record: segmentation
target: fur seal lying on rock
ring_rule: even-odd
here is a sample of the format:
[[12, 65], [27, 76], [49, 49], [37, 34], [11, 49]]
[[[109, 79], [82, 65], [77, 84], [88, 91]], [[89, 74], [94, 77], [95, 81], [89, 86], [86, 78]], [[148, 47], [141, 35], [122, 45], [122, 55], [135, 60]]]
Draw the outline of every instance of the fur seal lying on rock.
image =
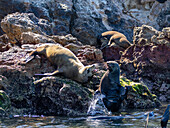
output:
[[98, 35], [97, 41], [99, 45], [101, 45], [102, 48], [104, 46], [102, 46], [104, 42], [104, 45], [108, 44], [106, 45], [112, 45], [114, 43], [119, 46], [125, 48], [125, 49], [129, 47], [131, 44], [127, 39], [125, 35], [119, 32], [115, 31], [105, 31], [107, 32], [103, 32], [99, 37]]
[[103, 101], [105, 105], [108, 110], [113, 112], [118, 111], [121, 105], [121, 103], [124, 99], [126, 96], [126, 92], [127, 92], [125, 88], [126, 87], [121, 86], [120, 83], [120, 71], [119, 64], [117, 62], [113, 61], [108, 61], [107, 63], [108, 69], [107, 71], [103, 76], [100, 81], [100, 85], [99, 89], [100, 93], [104, 95]]
[[89, 77], [92, 77], [95, 66], [95, 65], [84, 66], [80, 61], [70, 50], [59, 45], [55, 45], [56, 44], [52, 45], [44, 45], [39, 47], [34, 51], [29, 54], [29, 57], [26, 58], [25, 63], [29, 62], [31, 60], [37, 55], [45, 55], [50, 62], [55, 66], [57, 67], [57, 70], [52, 73], [39, 74], [35, 74], [35, 76], [52, 76], [58, 74], [62, 74], [66, 77], [79, 82], [84, 83], [88, 81]]

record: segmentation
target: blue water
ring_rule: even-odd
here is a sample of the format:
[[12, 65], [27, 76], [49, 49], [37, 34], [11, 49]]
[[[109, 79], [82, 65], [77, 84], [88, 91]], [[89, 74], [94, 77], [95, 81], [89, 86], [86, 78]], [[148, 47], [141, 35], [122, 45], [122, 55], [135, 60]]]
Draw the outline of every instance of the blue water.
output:
[[[165, 107], [162, 107], [158, 109], [140, 109], [136, 110], [132, 109], [125, 110], [121, 110], [121, 112], [118, 112], [111, 115], [92, 116], [80, 117], [62, 117], [46, 116], [26, 115], [21, 117], [16, 115], [15, 116], [14, 118], [6, 118], [0, 119], [0, 127], [3, 128], [39, 128], [37, 127], [46, 128], [92, 128], [90, 127], [99, 128], [111, 128], [109, 127], [116, 128], [144, 128], [146, 120], [147, 114], [148, 112], [152, 112], [150, 115], [149, 121], [148, 128], [159, 128], [161, 127], [160, 123], [162, 115], [164, 111]], [[168, 126], [170, 128], [170, 123], [169, 121]]]

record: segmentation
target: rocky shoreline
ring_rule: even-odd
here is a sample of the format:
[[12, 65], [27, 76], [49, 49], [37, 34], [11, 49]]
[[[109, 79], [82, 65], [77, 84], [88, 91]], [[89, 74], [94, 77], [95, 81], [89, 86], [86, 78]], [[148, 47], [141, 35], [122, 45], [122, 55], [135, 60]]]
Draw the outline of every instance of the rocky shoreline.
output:
[[[133, 42], [127, 49], [123, 49], [118, 45], [108, 46], [103, 49], [99, 49], [97, 45], [97, 36], [108, 29], [103, 21], [96, 22], [99, 18], [94, 21], [95, 18], [89, 18], [87, 23], [92, 22], [92, 32], [82, 21], [86, 22], [87, 18], [79, 15], [76, 20], [74, 17], [75, 9], [77, 15], [85, 12], [84, 8], [78, 8], [83, 2], [79, 0], [77, 3], [67, 2], [67, 8], [62, 6], [57, 2], [55, 3], [62, 8], [55, 12], [55, 14], [64, 14], [62, 18], [60, 15], [58, 20], [52, 18], [51, 13], [42, 13], [39, 17], [37, 13], [29, 13], [28, 9], [32, 9], [33, 3], [31, 0], [27, 3], [20, 3], [19, 6], [27, 6], [28, 11], [21, 11], [9, 14], [5, 17], [1, 18], [1, 27], [4, 34], [0, 36], [0, 115], [16, 115], [32, 114], [45, 115], [55, 115], [76, 116], [87, 115], [88, 106], [93, 96], [94, 92], [98, 88], [101, 78], [106, 71], [106, 61], [113, 60], [117, 61], [121, 67], [122, 86], [127, 85], [131, 87], [126, 100], [122, 106], [125, 108], [145, 108], [156, 107], [160, 105], [160, 102], [170, 102], [170, 61], [170, 27], [158, 25], [160, 23], [155, 21], [155, 28], [147, 25], [140, 25], [142, 23], [132, 24], [137, 21], [116, 10], [119, 4], [115, 2], [112, 7], [110, 2], [109, 8], [113, 9], [115, 6], [114, 16], [110, 16], [111, 12], [105, 9], [107, 4], [103, 3], [103, 7], [108, 17], [108, 23], [112, 28], [125, 34], [130, 41]], [[53, 72], [55, 69], [45, 57], [36, 56], [36, 58], [24, 66], [21, 62], [29, 53], [41, 45], [46, 44], [58, 44], [71, 50], [79, 59], [84, 65], [96, 64], [97, 72], [89, 82], [85, 84], [81, 84], [61, 76], [51, 77], [34, 77], [34, 74], [41, 73]], [[48, 5], [53, 1], [46, 1], [47, 3], [40, 2], [36, 9], [41, 9], [42, 4]], [[89, 13], [86, 17], [93, 16], [93, 14]], [[151, 2], [150, 2], [149, 6], [156, 4]], [[133, 8], [129, 6], [124, 6], [127, 8]], [[118, 21], [114, 21], [116, 16]], [[74, 19], [74, 23], [69, 21]], [[134, 90], [134, 88], [138, 88], [139, 90]], [[118, 16], [122, 16], [120, 20]], [[130, 28], [125, 30], [126, 27]], [[164, 10], [166, 12], [166, 6]], [[56, 24], [54, 26], [54, 20]], [[119, 26], [117, 28], [115, 24]], [[114, 24], [113, 26], [109, 24]], [[126, 26], [128, 24], [131, 26]], [[150, 90], [148, 94], [148, 89]]]

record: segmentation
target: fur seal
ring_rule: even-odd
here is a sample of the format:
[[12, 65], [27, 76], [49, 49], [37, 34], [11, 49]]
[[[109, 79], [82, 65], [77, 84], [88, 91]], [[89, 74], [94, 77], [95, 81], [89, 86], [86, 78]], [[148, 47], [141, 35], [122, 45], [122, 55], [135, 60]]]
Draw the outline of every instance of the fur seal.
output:
[[121, 86], [120, 83], [120, 71], [119, 64], [117, 62], [113, 61], [108, 61], [107, 63], [108, 69], [107, 71], [103, 76], [100, 81], [100, 84], [99, 89], [100, 93], [104, 95], [103, 101], [105, 105], [108, 110], [113, 112], [118, 111], [121, 105], [121, 103], [124, 99], [126, 96], [126, 92], [127, 92], [125, 88], [126, 87]]
[[125, 49], [131, 45], [131, 44], [127, 39], [125, 35], [119, 32], [115, 31], [107, 31], [105, 32], [104, 32], [100, 35], [102, 36], [99, 36], [97, 40], [100, 45], [102, 46], [103, 43], [108, 45], [112, 45], [114, 43], [119, 46], [125, 48]]
[[53, 44], [55, 45], [46, 45], [38, 47], [37, 49], [29, 54], [29, 57], [26, 58], [25, 63], [29, 62], [31, 60], [37, 55], [45, 55], [50, 62], [56, 67], [57, 67], [57, 70], [52, 73], [39, 74], [35, 74], [35, 76], [52, 76], [58, 74], [62, 74], [66, 77], [79, 82], [84, 83], [88, 81], [89, 77], [92, 77], [95, 66], [96, 65], [92, 65], [84, 66], [80, 61], [74, 54], [74, 53], [69, 50], [69, 49], [62, 47], [64, 46], [57, 45]]

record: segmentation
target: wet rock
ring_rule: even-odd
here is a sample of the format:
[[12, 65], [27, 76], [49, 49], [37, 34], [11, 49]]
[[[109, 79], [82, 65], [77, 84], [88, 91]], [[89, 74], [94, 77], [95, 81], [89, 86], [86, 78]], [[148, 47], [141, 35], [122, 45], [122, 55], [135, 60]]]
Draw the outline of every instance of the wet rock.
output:
[[[30, 86], [31, 86], [33, 81], [29, 74], [26, 72], [22, 71], [19, 69], [9, 66], [5, 65], [1, 65], [0, 67], [0, 71], [1, 75], [7, 78], [9, 84], [7, 88], [6, 87], [6, 91], [9, 96], [12, 102], [13, 100], [11, 99], [18, 99], [18, 103], [20, 101], [22, 101], [26, 100], [26, 97], [29, 91]], [[16, 103], [15, 105], [17, 106], [20, 105]]]
[[[33, 77], [34, 74], [42, 73], [53, 72], [55, 69], [46, 58], [41, 57], [41, 58], [37, 56], [35, 59], [24, 65], [19, 62], [26, 57], [29, 52], [36, 48], [37, 45], [26, 44], [22, 45], [22, 49], [18, 47], [13, 47], [7, 51], [0, 53], [0, 73], [2, 76], [2, 80], [0, 81], [1, 87], [3, 86], [8, 95], [11, 100], [12, 106], [11, 110], [9, 112], [13, 114], [27, 114], [60, 115], [66, 115], [71, 116], [86, 115], [88, 107], [88, 103], [92, 95], [92, 91], [91, 91], [85, 87], [93, 87], [94, 83], [87, 83], [83, 85], [77, 83], [71, 80], [63, 78], [63, 75], [57, 75], [60, 77], [47, 77], [40, 79], [40, 77]], [[100, 79], [100, 77], [98, 77], [96, 81]]]
[[[0, 90], [0, 108], [1, 110], [0, 111], [3, 111], [3, 110], [5, 111], [10, 108], [11, 105], [11, 103], [9, 98], [8, 95], [3, 90]], [[0, 112], [1, 113], [1, 112]], [[1, 114], [0, 115], [1, 115]]]
[[[9, 113], [18, 114], [25, 114], [54, 115], [77, 116], [82, 115], [86, 115], [86, 114], [88, 107], [88, 103], [92, 94], [92, 92], [88, 89], [77, 83], [71, 80], [57, 77], [46, 77], [39, 80], [35, 80], [33, 84], [33, 78], [29, 73], [25, 71], [26, 69], [23, 71], [18, 67], [13, 67], [4, 65], [0, 65], [0, 72], [4, 77], [2, 78], [6, 78], [9, 84], [6, 88], [6, 91], [11, 101], [11, 105], [12, 107]], [[5, 80], [3, 80], [3, 85], [5, 84]]]
[[122, 86], [126, 86], [128, 89], [127, 98], [125, 99], [126, 103], [127, 104], [123, 107], [132, 108], [150, 108], [157, 107], [161, 105], [160, 101], [158, 100], [156, 95], [151, 93], [147, 86], [141, 83], [139, 83], [129, 80], [124, 77], [121, 77], [120, 80], [120, 82]]
[[34, 82], [35, 88], [35, 92], [36, 94], [33, 99], [34, 99], [33, 104], [33, 108], [35, 108], [35, 112], [36, 114], [55, 115], [65, 115], [69, 116], [86, 115], [86, 114], [88, 107], [88, 103], [90, 99], [91, 93], [88, 89], [83, 87], [79, 84], [70, 80], [56, 77], [45, 77], [47, 78], [43, 78]]
[[29, 31], [43, 35], [51, 35], [53, 33], [51, 27], [52, 29], [52, 24], [50, 24], [47, 20], [43, 19], [39, 19], [32, 13], [17, 13], [10, 14], [5, 17], [1, 22], [1, 27], [5, 33], [6, 33], [9, 38], [11, 43], [13, 44], [18, 43], [21, 41], [21, 35], [23, 32], [27, 32]]

